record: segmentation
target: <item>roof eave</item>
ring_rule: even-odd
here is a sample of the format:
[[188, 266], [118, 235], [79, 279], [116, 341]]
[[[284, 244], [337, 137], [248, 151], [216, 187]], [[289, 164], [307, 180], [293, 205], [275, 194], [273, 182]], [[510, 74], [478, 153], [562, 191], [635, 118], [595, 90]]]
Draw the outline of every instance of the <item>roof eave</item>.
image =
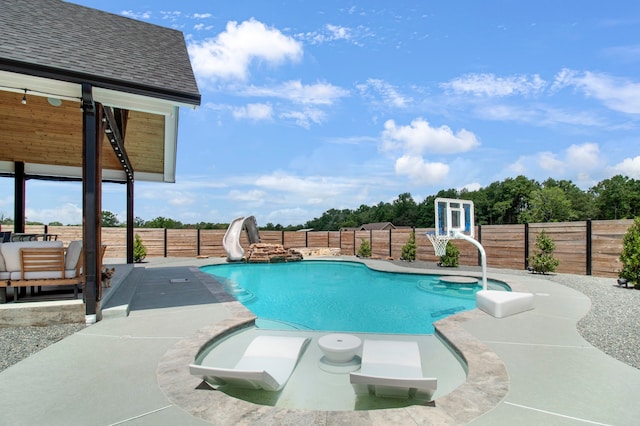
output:
[[83, 73], [40, 65], [12, 60], [5, 58], [0, 58], [0, 70], [50, 79], [65, 81], [79, 84], [84, 83], [88, 83], [95, 86], [117, 91], [129, 93], [166, 100], [195, 108], [201, 104], [201, 95], [198, 93], [189, 93], [157, 87], [153, 87], [115, 79], [111, 79]]

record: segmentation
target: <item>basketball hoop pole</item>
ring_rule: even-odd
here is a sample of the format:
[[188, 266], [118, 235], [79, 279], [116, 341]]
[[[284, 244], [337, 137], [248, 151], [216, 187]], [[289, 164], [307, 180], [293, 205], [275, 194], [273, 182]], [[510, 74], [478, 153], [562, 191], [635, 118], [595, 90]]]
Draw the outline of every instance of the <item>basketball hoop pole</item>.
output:
[[487, 290], [486, 266], [486, 254], [484, 249], [482, 245], [476, 240], [458, 231], [454, 232], [454, 237], [457, 238], [463, 239], [471, 243], [477, 247], [481, 255], [482, 276], [482, 280], [483, 290]]

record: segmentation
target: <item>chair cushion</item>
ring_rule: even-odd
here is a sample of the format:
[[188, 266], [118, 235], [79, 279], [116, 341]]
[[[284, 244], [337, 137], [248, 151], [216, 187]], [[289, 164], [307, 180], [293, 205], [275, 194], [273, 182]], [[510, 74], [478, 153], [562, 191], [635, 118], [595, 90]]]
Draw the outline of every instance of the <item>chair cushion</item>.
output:
[[65, 259], [65, 270], [70, 270], [75, 269], [81, 254], [82, 250], [82, 240], [75, 240], [70, 242], [67, 248]]
[[20, 248], [35, 248], [39, 247], [48, 248], [52, 248], [63, 247], [63, 241], [25, 241], [23, 242], [12, 242], [0, 244], [0, 253], [3, 255], [6, 271], [13, 272], [21, 270]]

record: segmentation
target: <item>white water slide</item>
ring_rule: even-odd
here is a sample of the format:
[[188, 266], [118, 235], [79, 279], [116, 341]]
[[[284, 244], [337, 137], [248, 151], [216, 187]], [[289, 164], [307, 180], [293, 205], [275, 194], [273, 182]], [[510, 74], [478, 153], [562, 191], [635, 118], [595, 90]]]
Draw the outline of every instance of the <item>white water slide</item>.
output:
[[243, 259], [245, 252], [240, 242], [241, 233], [243, 229], [246, 229], [248, 239], [250, 244], [260, 242], [256, 219], [253, 215], [248, 217], [240, 217], [233, 220], [227, 230], [223, 239], [223, 246], [227, 254], [227, 261], [239, 261]]

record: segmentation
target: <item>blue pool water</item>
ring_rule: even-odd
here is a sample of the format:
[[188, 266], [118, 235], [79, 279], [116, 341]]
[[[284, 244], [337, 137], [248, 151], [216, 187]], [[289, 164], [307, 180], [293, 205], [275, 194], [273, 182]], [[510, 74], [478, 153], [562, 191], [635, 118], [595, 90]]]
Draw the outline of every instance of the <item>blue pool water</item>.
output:
[[260, 327], [273, 329], [296, 328], [320, 331], [361, 332], [403, 334], [432, 334], [434, 330], [432, 323], [455, 313], [475, 308], [475, 293], [481, 289], [481, 285], [446, 284], [440, 281], [440, 276], [416, 274], [379, 272], [358, 263], [334, 261], [304, 261], [288, 263], [266, 264], [229, 264], [205, 266], [201, 270], [215, 277], [233, 295], [259, 318], [258, 323]]

